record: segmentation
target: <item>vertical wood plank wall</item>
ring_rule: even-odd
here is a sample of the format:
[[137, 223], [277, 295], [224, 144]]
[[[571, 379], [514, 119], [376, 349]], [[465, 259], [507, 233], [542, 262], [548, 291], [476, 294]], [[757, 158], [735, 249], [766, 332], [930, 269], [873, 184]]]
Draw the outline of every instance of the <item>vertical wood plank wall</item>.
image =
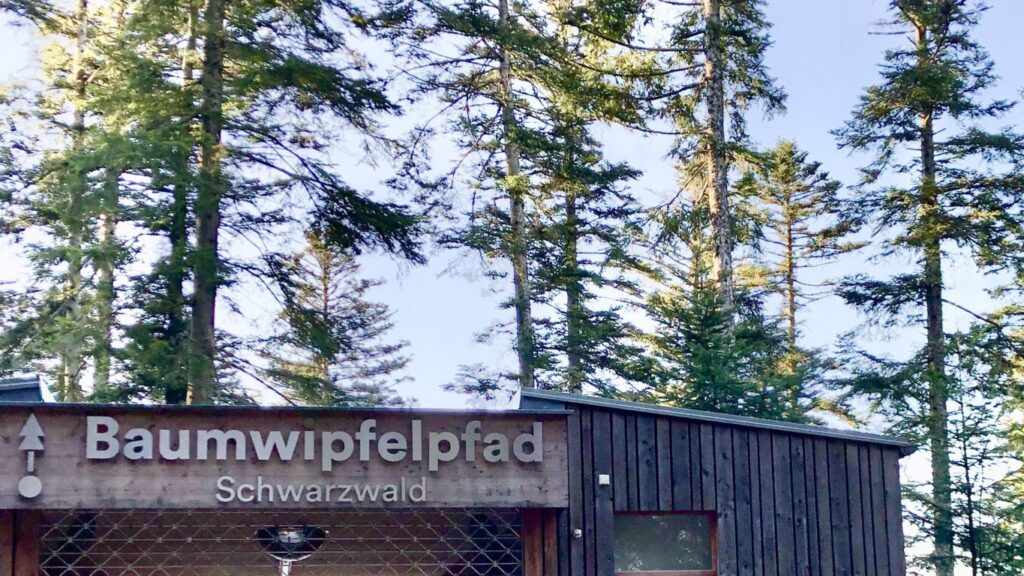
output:
[[[531, 400], [531, 408], [572, 409], [568, 426], [570, 509], [538, 512], [538, 520], [557, 530], [558, 542], [543, 547], [545, 557], [531, 561], [546, 568], [526, 572], [527, 576], [614, 576], [613, 519], [615, 511], [711, 511], [717, 514], [718, 576], [905, 576], [897, 448], [819, 437], [724, 425], [589, 406]], [[611, 486], [599, 486], [598, 477], [604, 473], [611, 477]], [[573, 529], [581, 530], [581, 538], [573, 537]]]

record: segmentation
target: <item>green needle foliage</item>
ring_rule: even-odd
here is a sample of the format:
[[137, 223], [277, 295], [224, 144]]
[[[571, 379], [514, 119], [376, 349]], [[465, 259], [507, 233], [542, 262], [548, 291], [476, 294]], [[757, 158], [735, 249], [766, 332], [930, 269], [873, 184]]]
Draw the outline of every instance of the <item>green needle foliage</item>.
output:
[[537, 152], [536, 169], [541, 176], [537, 188], [542, 212], [538, 218], [531, 261], [534, 281], [534, 297], [540, 309], [552, 311], [549, 316], [537, 318], [539, 384], [544, 387], [580, 392], [585, 389], [603, 395], [613, 395], [617, 385], [638, 378], [636, 361], [643, 351], [633, 340], [638, 331], [623, 318], [621, 299], [639, 290], [629, 273], [640, 264], [631, 252], [631, 230], [635, 230], [639, 212], [636, 202], [623, 188], [623, 184], [639, 174], [624, 164], [610, 164], [602, 159], [596, 141], [588, 134], [586, 120], [574, 120], [556, 112], [547, 135], [549, 143]]
[[672, 213], [681, 216], [659, 221], [652, 237], [651, 281], [655, 286], [644, 301], [644, 310], [656, 325], [645, 337], [653, 364], [651, 374], [634, 396], [658, 403], [728, 413], [795, 421], [813, 420], [811, 412], [820, 406], [821, 387], [811, 385], [820, 381], [826, 368], [817, 357], [791, 350], [784, 327], [764, 313], [763, 291], [754, 286], [740, 285], [734, 308], [727, 309], [721, 305], [717, 282], [712, 272], [714, 251], [707, 225], [709, 215], [705, 204], [678, 206]]
[[370, 140], [379, 140], [376, 117], [397, 110], [361, 59], [348, 48], [353, 36], [370, 33], [396, 15], [344, 1], [280, 2], [212, 0], [206, 3], [198, 28], [202, 31], [202, 64], [198, 79], [199, 159], [194, 207], [196, 226], [192, 266], [193, 286], [191, 336], [194, 354], [190, 366], [190, 402], [205, 403], [216, 388], [216, 304], [218, 288], [232, 279], [232, 262], [221, 251], [221, 234], [229, 230], [241, 238], [262, 234], [299, 216], [279, 211], [283, 200], [298, 194], [311, 226], [325, 242], [357, 250], [379, 248], [419, 262], [418, 244], [414, 237], [419, 221], [402, 206], [374, 201], [347, 185], [337, 167], [328, 161], [327, 142], [342, 137], [342, 129]]
[[[513, 380], [522, 386], [580, 390], [585, 386], [608, 391], [612, 376], [624, 375], [628, 329], [613, 306], [596, 305], [594, 291], [623, 281], [615, 276], [630, 260], [624, 243], [630, 215], [637, 211], [620, 185], [637, 175], [628, 166], [605, 163], [589, 129], [597, 121], [637, 123], [641, 116], [627, 89], [606, 73], [608, 55], [602, 42], [584, 38], [572, 27], [557, 25], [566, 8], [557, 4], [539, 6], [517, 3], [493, 5], [461, 1], [451, 5], [423, 3], [424, 20], [413, 34], [424, 41], [405, 47], [418, 72], [411, 74], [418, 90], [439, 100], [449, 113], [446, 118], [461, 151], [455, 167], [439, 180], [418, 180], [433, 192], [466, 189], [465, 193], [444, 201], [469, 206], [462, 218], [448, 222], [440, 240], [448, 246], [468, 249], [481, 255], [489, 277], [512, 277], [512, 296], [506, 305], [514, 311], [514, 339], [518, 363], [515, 375], [465, 368], [455, 388], [489, 394]], [[423, 126], [416, 138], [428, 136], [431, 127]], [[418, 158], [413, 166], [425, 166], [430, 158]]]
[[[528, 231], [533, 214], [529, 206], [535, 202], [530, 181], [531, 160], [529, 150], [537, 136], [528, 119], [543, 98], [541, 79], [551, 72], [553, 43], [551, 38], [525, 24], [542, 20], [528, 5], [503, 1], [496, 5], [472, 1], [448, 4], [419, 2], [421, 19], [399, 43], [414, 72], [410, 74], [417, 91], [438, 100], [446, 113], [442, 115], [460, 150], [461, 158], [444, 178], [431, 182], [416, 178], [421, 184], [443, 196], [442, 204], [453, 206], [447, 190], [466, 187], [470, 192], [453, 201], [469, 204], [461, 221], [450, 222], [440, 240], [448, 246], [468, 248], [485, 256], [490, 276], [511, 276], [513, 293], [507, 304], [514, 312], [514, 345], [517, 355], [516, 374], [469, 375], [467, 386], [482, 391], [511, 379], [526, 387], [535, 387], [536, 339], [532, 306]], [[424, 145], [435, 128], [423, 124], [415, 138]], [[410, 168], [430, 164], [429, 155], [410, 159]], [[462, 170], [465, 163], [472, 176], [464, 176]], [[418, 155], [423, 149], [415, 146], [413, 153]]]
[[277, 280], [282, 295], [284, 331], [266, 342], [265, 350], [271, 364], [264, 371], [272, 386], [293, 403], [330, 406], [363, 406], [400, 405], [405, 402], [394, 392], [394, 386], [410, 379], [401, 375], [410, 360], [404, 353], [407, 342], [387, 343], [384, 338], [393, 326], [390, 309], [385, 305], [367, 300], [367, 293], [382, 282], [360, 278], [360, 268], [353, 254], [325, 243], [315, 233], [307, 234], [308, 245], [304, 251], [272, 266], [272, 274]]
[[875, 160], [864, 169], [864, 181], [849, 204], [850, 214], [875, 228], [877, 244], [882, 255], [908, 255], [915, 259], [918, 270], [885, 279], [849, 278], [841, 291], [846, 301], [885, 323], [908, 323], [923, 328], [927, 344], [912, 369], [900, 369], [899, 374], [920, 373], [921, 377], [898, 383], [898, 390], [923, 400], [927, 416], [919, 422], [931, 456], [931, 476], [925, 501], [934, 549], [929, 561], [939, 576], [952, 576], [956, 561], [949, 414], [951, 376], [947, 368], [948, 339], [943, 319], [948, 304], [944, 294], [943, 270], [956, 254], [972, 260], [981, 269], [989, 272], [1017, 265], [1024, 179], [1018, 168], [1024, 142], [1015, 132], [986, 132], [982, 122], [1002, 115], [1013, 105], [1006, 101], [985, 102], [984, 91], [995, 83], [992, 62], [970, 34], [982, 9], [976, 3], [963, 0], [897, 0], [890, 4], [894, 30], [908, 37], [907, 45], [886, 52], [881, 83], [866, 90], [847, 125], [836, 133], [843, 147], [875, 153]]
[[759, 258], [767, 261], [765, 270], [754, 270], [755, 281], [763, 282], [767, 288], [780, 294], [783, 301], [782, 314], [791, 348], [796, 347], [799, 330], [798, 314], [803, 307], [826, 294], [825, 286], [811, 282], [804, 273], [865, 245], [850, 238], [856, 230], [856, 222], [838, 216], [840, 183], [823, 171], [820, 163], [809, 160], [807, 152], [800, 150], [792, 141], [781, 141], [763, 156], [763, 170], [750, 171], [737, 185], [743, 195], [754, 199], [757, 204], [760, 236], [757, 241]]
[[[49, 85], [27, 117], [37, 119], [47, 143], [60, 141], [60, 146], [23, 153], [10, 173], [26, 184], [18, 193], [8, 228], [19, 237], [45, 237], [28, 251], [38, 284], [15, 293], [18, 311], [7, 323], [4, 361], [10, 371], [36, 366], [52, 371], [58, 399], [138, 400], [200, 403], [237, 400], [236, 381], [216, 372], [239, 373], [252, 351], [217, 327], [218, 290], [246, 281], [250, 272], [259, 272], [259, 255], [231, 253], [242, 243], [261, 246], [260, 239], [295, 228], [316, 230], [324, 242], [358, 252], [376, 248], [419, 263], [419, 219], [403, 205], [379, 201], [347, 185], [329, 155], [328, 143], [348, 138], [386, 152], [390, 142], [379, 134], [376, 118], [398, 111], [367, 63], [349, 46], [354, 37], [370, 37], [399, 14], [344, 2], [285, 3], [182, 3], [153, 0], [91, 4], [82, 0], [70, 12], [53, 7], [33, 23], [55, 40], [48, 61]], [[151, 268], [128, 265], [140, 253]]]
[[769, 75], [764, 56], [770, 44], [769, 25], [764, 16], [761, 0], [709, 0], [701, 5], [682, 8], [670, 31], [668, 48], [672, 56], [666, 66], [679, 71], [671, 75], [672, 81], [665, 89], [662, 114], [673, 121], [679, 137], [673, 155], [685, 166], [690, 178], [684, 185], [700, 203], [706, 204], [714, 251], [711, 273], [717, 284], [721, 304], [727, 308], [733, 305], [733, 252], [736, 244], [730, 195], [733, 190], [729, 183], [730, 168], [750, 159], [746, 127], [746, 115], [752, 106], [760, 106], [769, 114], [782, 109], [786, 94]]
[[113, 328], [113, 267], [121, 263], [124, 254], [112, 234], [116, 222], [121, 165], [129, 155], [119, 113], [107, 105], [104, 95], [124, 88], [124, 77], [117, 73], [111, 51], [124, 33], [123, 5], [115, 3], [98, 9], [81, 0], [66, 10], [51, 6], [44, 17], [38, 12], [27, 11], [49, 40], [44, 56], [44, 87], [36, 93], [24, 92], [27, 105], [11, 108], [11, 113], [34, 135], [28, 139], [21, 138], [7, 173], [19, 185], [10, 198], [11, 213], [7, 229], [16, 239], [33, 238], [25, 254], [31, 264], [35, 282], [14, 297], [19, 314], [12, 318], [2, 338], [6, 368], [17, 370], [34, 369], [52, 374], [54, 397], [68, 401], [83, 401], [87, 394], [83, 380], [90, 356], [103, 359], [108, 367], [99, 374], [109, 374], [110, 338]]

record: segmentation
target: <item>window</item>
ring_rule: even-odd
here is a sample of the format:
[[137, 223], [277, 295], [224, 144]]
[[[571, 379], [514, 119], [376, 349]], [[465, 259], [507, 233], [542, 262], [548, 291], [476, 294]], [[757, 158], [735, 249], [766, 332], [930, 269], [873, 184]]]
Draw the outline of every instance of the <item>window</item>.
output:
[[716, 563], [714, 542], [715, 524], [713, 515], [702, 513], [619, 513], [614, 516], [614, 555], [615, 573], [620, 576], [637, 576], [651, 574], [662, 576], [714, 576]]

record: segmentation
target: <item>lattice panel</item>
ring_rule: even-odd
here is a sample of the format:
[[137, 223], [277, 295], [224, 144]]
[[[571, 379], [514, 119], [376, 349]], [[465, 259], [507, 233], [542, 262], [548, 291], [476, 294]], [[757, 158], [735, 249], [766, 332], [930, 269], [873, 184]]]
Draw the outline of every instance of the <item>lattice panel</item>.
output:
[[317, 551], [290, 566], [290, 575], [389, 576], [522, 576], [521, 524], [517, 510], [465, 509], [407, 509], [324, 512], [275, 511], [271, 512], [224, 511], [49, 511], [43, 514], [40, 550], [41, 573], [47, 576], [193, 576], [222, 575], [273, 576], [282, 574], [282, 564], [267, 554], [256, 535], [262, 528], [317, 527], [327, 532]]

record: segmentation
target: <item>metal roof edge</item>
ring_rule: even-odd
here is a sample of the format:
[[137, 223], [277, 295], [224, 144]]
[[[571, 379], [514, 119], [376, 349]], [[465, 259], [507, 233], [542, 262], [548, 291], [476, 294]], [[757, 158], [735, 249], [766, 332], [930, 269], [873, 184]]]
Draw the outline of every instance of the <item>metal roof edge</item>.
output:
[[0, 409], [14, 408], [20, 410], [41, 409], [56, 412], [83, 412], [109, 410], [151, 412], [190, 412], [197, 413], [208, 412], [237, 413], [241, 414], [250, 413], [292, 412], [299, 414], [332, 413], [417, 415], [458, 416], [456, 415], [506, 417], [530, 415], [544, 416], [570, 415], [570, 410], [523, 410], [512, 408], [497, 409], [422, 408], [411, 406], [349, 407], [339, 406], [243, 405], [213, 405], [209, 404], [193, 405], [88, 403], [84, 402], [69, 403], [51, 402], [10, 402], [0, 401]]
[[881, 445], [898, 447], [902, 456], [910, 455], [918, 449], [916, 445], [904, 439], [892, 436], [852, 430], [843, 430], [816, 425], [796, 423], [683, 408], [669, 407], [624, 400], [611, 399], [557, 391], [532, 389], [522, 389], [521, 397], [584, 405], [681, 418], [728, 425], [749, 427], [774, 431], [817, 436]]
[[35, 376], [21, 377], [14, 377], [0, 378], [0, 389], [5, 390], [15, 390], [37, 388], [40, 386], [40, 379], [36, 374]]

